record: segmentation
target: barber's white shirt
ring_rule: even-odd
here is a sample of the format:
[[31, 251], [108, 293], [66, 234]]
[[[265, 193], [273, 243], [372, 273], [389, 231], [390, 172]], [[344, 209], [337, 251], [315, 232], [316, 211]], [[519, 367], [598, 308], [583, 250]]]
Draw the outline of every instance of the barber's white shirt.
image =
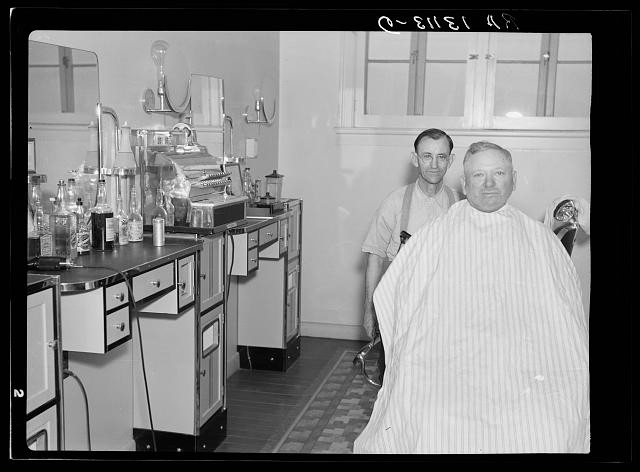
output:
[[400, 233], [403, 229], [411, 235], [424, 225], [432, 221], [445, 212], [456, 201], [460, 200], [460, 196], [455, 190], [451, 189], [454, 200], [450, 201], [444, 185], [437, 194], [431, 197], [423, 192], [417, 182], [413, 186], [413, 192], [407, 224], [407, 228], [401, 228], [401, 218], [404, 195], [408, 185], [403, 186], [390, 193], [383, 201], [375, 213], [364, 241], [361, 248], [363, 252], [373, 253], [383, 258], [393, 259], [396, 255], [400, 246]]

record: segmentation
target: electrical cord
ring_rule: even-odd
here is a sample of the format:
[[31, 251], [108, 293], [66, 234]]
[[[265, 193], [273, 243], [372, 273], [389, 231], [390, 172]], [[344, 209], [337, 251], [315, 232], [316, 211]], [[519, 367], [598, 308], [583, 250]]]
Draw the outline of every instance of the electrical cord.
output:
[[[153, 447], [153, 452], [157, 451], [155, 432], [151, 410], [149, 394], [144, 357], [142, 338], [139, 316], [136, 315], [140, 348], [141, 362], [147, 403]], [[117, 269], [107, 266], [76, 266], [81, 268], [102, 269], [111, 270], [121, 275], [125, 282], [129, 295], [132, 306], [133, 306], [132, 311], [137, 314], [138, 312], [136, 303], [131, 284], [128, 278], [124, 273]]]
[[77, 375], [68, 369], [64, 369], [63, 372], [74, 379], [79, 385], [81, 389], [82, 394], [84, 398], [86, 414], [87, 439], [88, 445], [88, 450], [91, 451], [91, 435], [89, 413], [89, 409], [87, 393], [83, 384]]

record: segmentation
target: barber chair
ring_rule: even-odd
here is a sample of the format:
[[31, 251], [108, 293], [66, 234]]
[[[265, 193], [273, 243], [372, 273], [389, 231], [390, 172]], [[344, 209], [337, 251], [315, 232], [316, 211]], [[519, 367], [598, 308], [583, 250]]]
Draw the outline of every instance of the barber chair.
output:
[[572, 253], [579, 225], [577, 221], [578, 212], [573, 200], [567, 199], [559, 203], [554, 210], [551, 228], [561, 241], [570, 257]]
[[572, 255], [574, 245], [579, 229], [582, 228], [588, 235], [589, 231], [588, 217], [589, 205], [585, 200], [577, 197], [566, 196], [554, 201], [547, 211], [545, 222], [558, 237], [570, 256]]

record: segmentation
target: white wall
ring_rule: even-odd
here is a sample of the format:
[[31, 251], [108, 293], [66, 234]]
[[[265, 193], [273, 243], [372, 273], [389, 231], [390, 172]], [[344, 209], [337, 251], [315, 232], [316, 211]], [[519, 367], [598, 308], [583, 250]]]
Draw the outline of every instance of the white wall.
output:
[[[280, 39], [280, 123], [279, 166], [285, 177], [283, 193], [289, 196], [298, 196], [304, 199], [302, 289], [302, 331], [304, 335], [356, 339], [364, 339], [361, 325], [364, 290], [364, 261], [360, 247], [375, 209], [384, 197], [395, 188], [415, 178], [408, 160], [413, 141], [419, 131], [372, 134], [364, 131], [338, 130], [339, 119], [341, 32], [282, 32]], [[510, 149], [519, 175], [518, 186], [509, 202], [541, 222], [546, 208], [557, 197], [571, 192], [590, 200], [590, 150], [588, 133], [577, 134], [464, 131], [448, 130], [454, 140], [457, 157], [446, 178], [448, 184], [458, 188], [464, 153], [470, 143], [481, 140], [493, 141]], [[590, 255], [588, 241], [579, 241], [574, 249], [573, 258], [582, 282], [585, 308], [589, 307]]]

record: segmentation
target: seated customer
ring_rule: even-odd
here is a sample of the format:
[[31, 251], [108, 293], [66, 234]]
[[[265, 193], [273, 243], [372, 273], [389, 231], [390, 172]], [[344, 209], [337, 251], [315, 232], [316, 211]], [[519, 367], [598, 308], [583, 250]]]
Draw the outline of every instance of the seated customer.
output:
[[567, 252], [552, 231], [507, 203], [517, 181], [509, 151], [489, 142], [473, 143], [465, 154], [463, 187], [468, 199], [455, 203], [449, 211], [415, 233], [391, 264], [374, 293], [374, 301], [386, 354], [385, 382], [378, 394], [369, 423], [354, 443], [354, 453], [587, 453], [590, 449], [588, 331], [577, 273]]

